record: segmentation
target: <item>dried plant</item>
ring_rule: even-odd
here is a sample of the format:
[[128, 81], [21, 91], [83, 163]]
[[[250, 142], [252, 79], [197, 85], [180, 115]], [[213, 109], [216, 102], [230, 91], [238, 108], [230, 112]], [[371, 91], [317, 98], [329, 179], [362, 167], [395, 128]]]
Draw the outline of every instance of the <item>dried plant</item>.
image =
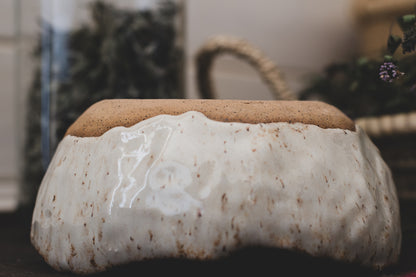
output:
[[[39, 66], [34, 73], [33, 81], [28, 94], [28, 109], [26, 127], [26, 140], [24, 148], [24, 172], [23, 181], [25, 193], [29, 198], [35, 194], [50, 158], [69, 125], [88, 107], [99, 100], [113, 98], [184, 98], [183, 75], [183, 49], [176, 44], [177, 34], [175, 24], [178, 8], [175, 2], [164, 0], [153, 10], [122, 10], [110, 4], [99, 1], [92, 3], [90, 7], [91, 22], [69, 32], [58, 31], [46, 22], [42, 22], [42, 34], [39, 38], [33, 55]], [[42, 129], [41, 122], [45, 114], [44, 90], [47, 90], [50, 103], [48, 132]], [[58, 55], [53, 56], [57, 42], [65, 42]], [[54, 138], [46, 145], [42, 140], [46, 135]], [[29, 203], [35, 199], [27, 199]], [[45, 58], [45, 53], [51, 56]]]

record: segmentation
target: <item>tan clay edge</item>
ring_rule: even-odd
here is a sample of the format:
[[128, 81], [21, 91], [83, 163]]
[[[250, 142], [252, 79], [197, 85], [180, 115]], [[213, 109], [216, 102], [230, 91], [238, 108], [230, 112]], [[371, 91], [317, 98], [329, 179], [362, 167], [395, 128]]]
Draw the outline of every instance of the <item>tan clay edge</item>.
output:
[[312, 101], [259, 101], [237, 100], [216, 100], [182, 99], [115, 99], [113, 100], [104, 100], [96, 103], [86, 110], [67, 130], [66, 135], [70, 135], [80, 137], [95, 137], [100, 136], [112, 128], [119, 126], [129, 127], [139, 122], [161, 114], [176, 115], [182, 114], [189, 111], [197, 111], [202, 113], [209, 118], [213, 120], [225, 122], [238, 122], [254, 124], [262, 123], [281, 122], [312, 124], [324, 128], [336, 128], [355, 131], [355, 123], [339, 110], [332, 106], [322, 102]]

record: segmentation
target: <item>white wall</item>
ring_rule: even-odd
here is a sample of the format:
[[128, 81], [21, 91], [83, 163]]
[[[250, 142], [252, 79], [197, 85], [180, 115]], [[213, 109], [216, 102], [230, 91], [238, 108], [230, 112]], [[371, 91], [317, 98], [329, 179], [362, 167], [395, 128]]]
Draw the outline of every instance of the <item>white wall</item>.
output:
[[[350, 13], [351, 0], [317, 0], [313, 1], [303, 0], [188, 0], [186, 16], [187, 30], [187, 95], [191, 98], [199, 97], [195, 87], [195, 71], [193, 60], [196, 51], [209, 37], [219, 34], [230, 35], [246, 39], [261, 50], [278, 65], [293, 90], [297, 91], [303, 86], [306, 74], [320, 70], [327, 64], [333, 61], [348, 58], [354, 53], [355, 43], [352, 20]], [[18, 159], [17, 151], [19, 128], [22, 122], [18, 122], [18, 115], [24, 112], [24, 93], [30, 79], [30, 60], [23, 56], [17, 69], [16, 22], [21, 25], [24, 38], [22, 46], [26, 55], [30, 48], [30, 40], [38, 29], [39, 0], [0, 0], [0, 183], [0, 210], [14, 209], [18, 173], [16, 164]], [[241, 61], [231, 57], [220, 57], [214, 68], [214, 76], [219, 98], [260, 99], [273, 99], [271, 94], [251, 67]], [[22, 7], [20, 19], [15, 17], [15, 6], [20, 2]], [[18, 68], [21, 75], [15, 76]]]
[[[303, 86], [306, 75], [312, 71], [319, 71], [330, 62], [347, 58], [353, 54], [355, 49], [355, 40], [351, 10], [352, 4], [350, 0], [317, 0], [313, 1], [303, 0], [281, 1], [271, 0], [221, 0], [199, 1], [187, 1], [188, 17], [188, 92], [190, 97], [198, 97], [195, 87], [195, 79], [193, 59], [196, 52], [206, 39], [214, 35], [221, 34], [239, 37], [247, 40], [265, 53], [271, 60], [275, 62], [284, 74], [292, 90], [297, 91]], [[236, 58], [220, 57], [214, 69], [214, 77], [220, 98], [267, 99], [272, 99], [272, 96], [252, 68]]]
[[0, 211], [13, 209], [16, 205], [16, 200], [17, 188], [16, 184], [17, 168], [17, 155], [16, 130], [15, 123], [16, 113], [15, 100], [16, 84], [15, 80], [16, 64], [15, 36], [16, 28], [14, 20], [14, 0], [0, 0], [0, 92]]

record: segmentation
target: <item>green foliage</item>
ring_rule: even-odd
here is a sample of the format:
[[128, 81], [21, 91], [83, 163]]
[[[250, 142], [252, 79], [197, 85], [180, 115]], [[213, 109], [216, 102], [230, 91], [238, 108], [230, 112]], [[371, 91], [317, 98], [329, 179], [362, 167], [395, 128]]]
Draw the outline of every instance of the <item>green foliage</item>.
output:
[[380, 60], [370, 60], [366, 58], [362, 58], [348, 62], [342, 63], [335, 63], [328, 66], [322, 75], [313, 77], [310, 82], [309, 86], [300, 92], [300, 99], [319, 99], [337, 107], [352, 118], [367, 116], [373, 116], [406, 112], [416, 110], [416, 66], [416, 57], [408, 55], [397, 62], [399, 68], [406, 73], [399, 79], [391, 83], [386, 83], [379, 79], [378, 70], [380, 64]]
[[352, 118], [367, 116], [377, 116], [387, 114], [403, 113], [416, 110], [416, 58], [413, 54], [405, 56], [398, 61], [394, 60], [394, 54], [400, 45], [404, 53], [415, 51], [416, 39], [416, 15], [408, 15], [400, 16], [397, 21], [403, 33], [403, 37], [395, 35], [389, 35], [387, 42], [387, 53], [384, 57], [384, 64], [379, 60], [370, 60], [364, 57], [344, 63], [335, 63], [328, 66], [325, 70], [324, 74], [314, 77], [310, 82], [309, 86], [300, 92], [300, 99], [319, 99], [329, 103], [337, 107]]
[[401, 16], [397, 19], [397, 21], [402, 31], [404, 32], [413, 27], [416, 21], [416, 16], [413, 14], [409, 14]]
[[387, 43], [387, 49], [392, 56], [401, 44], [403, 53], [403, 54], [413, 52], [416, 47], [416, 15], [412, 14], [409, 14], [398, 17], [397, 21], [401, 30], [403, 34], [403, 38], [396, 35], [390, 34]]
[[102, 99], [115, 98], [183, 98], [182, 69], [183, 50], [175, 47], [175, 31], [174, 26], [175, 6], [166, 1], [156, 12], [146, 11], [134, 11], [119, 10], [107, 4], [96, 2], [91, 6], [92, 20], [92, 25], [84, 26], [71, 33], [68, 47], [70, 51], [69, 56], [69, 77], [66, 82], [62, 82], [57, 90], [58, 98], [56, 120], [62, 122], [57, 131], [57, 137], [61, 138], [70, 124], [87, 108], [92, 104]]
[[402, 42], [402, 38], [398, 36], [394, 35], [390, 35], [388, 39], [387, 46], [387, 48], [389, 52], [391, 55], [395, 53], [395, 52], [398, 48]]

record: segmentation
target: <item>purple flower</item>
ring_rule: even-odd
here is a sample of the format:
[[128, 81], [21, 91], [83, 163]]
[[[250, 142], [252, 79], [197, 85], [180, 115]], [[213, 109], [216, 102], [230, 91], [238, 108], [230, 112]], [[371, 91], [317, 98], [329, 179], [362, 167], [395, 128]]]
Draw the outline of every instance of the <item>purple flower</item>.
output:
[[384, 62], [380, 67], [379, 72], [380, 70], [379, 75], [380, 79], [381, 79], [386, 82], [391, 82], [399, 77], [404, 74], [398, 70], [398, 68], [394, 63], [390, 62]]

